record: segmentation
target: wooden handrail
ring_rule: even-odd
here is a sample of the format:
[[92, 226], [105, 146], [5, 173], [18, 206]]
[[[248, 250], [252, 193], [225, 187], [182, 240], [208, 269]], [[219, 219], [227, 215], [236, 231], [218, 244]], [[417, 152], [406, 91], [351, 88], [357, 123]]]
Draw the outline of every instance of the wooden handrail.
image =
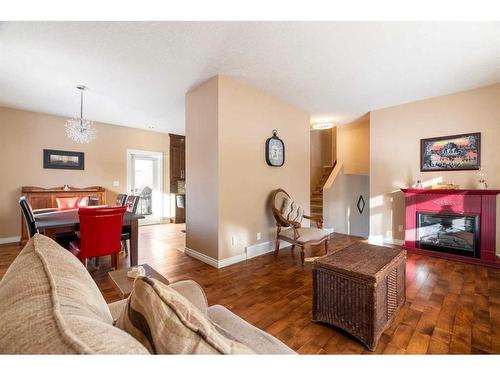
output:
[[323, 186], [323, 189], [327, 189], [330, 188], [338, 175], [343, 166], [343, 163], [338, 161], [336, 161], [334, 166], [329, 176], [325, 182]]

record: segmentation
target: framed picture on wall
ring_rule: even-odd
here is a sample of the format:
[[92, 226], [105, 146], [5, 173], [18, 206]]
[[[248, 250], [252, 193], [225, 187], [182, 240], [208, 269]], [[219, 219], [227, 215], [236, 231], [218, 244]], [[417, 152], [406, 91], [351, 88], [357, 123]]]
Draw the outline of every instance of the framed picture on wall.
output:
[[421, 172], [432, 171], [474, 170], [480, 169], [480, 154], [481, 150], [480, 146], [481, 137], [481, 133], [464, 134], [431, 138], [421, 139]]
[[43, 149], [43, 168], [54, 169], [63, 169], [84, 170], [84, 153], [82, 152], [65, 151], [59, 150]]

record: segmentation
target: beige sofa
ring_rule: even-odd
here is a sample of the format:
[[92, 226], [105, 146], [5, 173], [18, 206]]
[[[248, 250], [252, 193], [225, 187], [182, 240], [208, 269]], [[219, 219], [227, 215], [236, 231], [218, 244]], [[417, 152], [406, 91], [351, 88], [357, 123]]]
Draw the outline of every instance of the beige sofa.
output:
[[[125, 300], [107, 305], [97, 286], [83, 265], [70, 253], [48, 238], [37, 234], [27, 244], [9, 268], [0, 283], [0, 353], [26, 354], [31, 353], [74, 354], [149, 354], [145, 347], [127, 333], [112, 324], [125, 304]], [[201, 287], [193, 281], [185, 280], [170, 285], [183, 295], [214, 322], [218, 324], [239, 341], [245, 344], [258, 354], [294, 354], [292, 350], [274, 337], [251, 325], [222, 306], [217, 305], [208, 307], [207, 299]]]

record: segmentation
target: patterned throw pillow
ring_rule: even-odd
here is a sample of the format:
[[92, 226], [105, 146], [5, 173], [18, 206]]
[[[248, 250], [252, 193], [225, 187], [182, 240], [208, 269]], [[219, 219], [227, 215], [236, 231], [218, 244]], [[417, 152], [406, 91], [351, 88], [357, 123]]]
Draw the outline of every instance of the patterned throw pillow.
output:
[[281, 211], [282, 215], [288, 220], [293, 221], [300, 223], [301, 223], [303, 219], [304, 211], [294, 200], [288, 197], [285, 197], [283, 201], [283, 205]]
[[126, 331], [144, 345], [152, 354], [255, 354], [250, 349], [227, 335], [207, 318], [203, 313], [184, 297], [172, 288], [156, 280], [145, 277], [138, 277], [134, 284], [134, 288], [128, 300], [127, 305], [116, 322], [116, 326]]

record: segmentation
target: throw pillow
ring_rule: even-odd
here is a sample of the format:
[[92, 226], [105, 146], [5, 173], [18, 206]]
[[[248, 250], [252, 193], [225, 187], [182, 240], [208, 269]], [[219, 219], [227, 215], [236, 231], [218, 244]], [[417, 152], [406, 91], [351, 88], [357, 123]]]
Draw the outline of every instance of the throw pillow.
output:
[[134, 288], [128, 299], [127, 303], [116, 323], [117, 327], [123, 329], [139, 341], [153, 354], [254, 354], [249, 348], [226, 335], [215, 325], [198, 309], [184, 297], [172, 288], [156, 280], [145, 277], [138, 277], [134, 284]]

